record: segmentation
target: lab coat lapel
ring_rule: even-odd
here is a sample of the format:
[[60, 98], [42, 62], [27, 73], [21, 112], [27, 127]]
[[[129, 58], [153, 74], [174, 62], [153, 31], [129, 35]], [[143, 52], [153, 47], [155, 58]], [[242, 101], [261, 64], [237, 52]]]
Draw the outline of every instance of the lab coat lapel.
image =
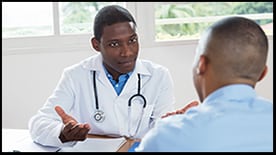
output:
[[136, 66], [133, 72], [129, 78], [121, 94], [136, 94], [138, 90], [138, 73], [140, 74], [141, 80], [141, 89], [143, 88], [145, 84], [149, 81], [150, 77], [150, 73], [147, 68], [143, 65], [139, 59], [136, 62]]
[[138, 83], [136, 82], [138, 82], [138, 78], [136, 73], [134, 72], [133, 72], [127, 81], [127, 82], [124, 87], [121, 93], [122, 95], [129, 94], [133, 94], [137, 92], [138, 91], [136, 91], [138, 87]]
[[103, 85], [100, 87], [105, 87], [106, 90], [111, 90], [113, 92], [112, 95], [113, 97], [117, 97], [117, 94], [114, 88], [109, 80], [106, 75], [103, 69], [98, 72], [97, 81], [99, 84], [99, 85]]
[[[136, 73], [136, 78], [137, 82], [136, 83], [138, 88], [138, 78], [137, 74], [139, 73], [141, 77], [141, 89], [145, 88], [145, 87], [149, 81], [151, 77], [151, 73], [148, 69], [142, 62], [142, 60], [138, 60], [136, 63], [136, 69], [135, 67]], [[142, 91], [141, 92], [142, 94]]]
[[[96, 71], [96, 83], [98, 90], [100, 87], [104, 87], [108, 90], [113, 90], [115, 96], [117, 96], [116, 92], [113, 87], [112, 85], [106, 76], [103, 66], [102, 61], [102, 56], [99, 52], [99, 54], [93, 55], [89, 60], [84, 63], [84, 67], [88, 69], [93, 72], [94, 71]], [[93, 79], [93, 74], [91, 78]]]
[[106, 76], [103, 66], [102, 62], [103, 58], [102, 60], [102, 56], [103, 55], [99, 54], [93, 63], [93, 67], [95, 71], [96, 69], [97, 73], [96, 75], [97, 79], [97, 82], [102, 83], [100, 84], [106, 87], [112, 87], [111, 83], [110, 82]]

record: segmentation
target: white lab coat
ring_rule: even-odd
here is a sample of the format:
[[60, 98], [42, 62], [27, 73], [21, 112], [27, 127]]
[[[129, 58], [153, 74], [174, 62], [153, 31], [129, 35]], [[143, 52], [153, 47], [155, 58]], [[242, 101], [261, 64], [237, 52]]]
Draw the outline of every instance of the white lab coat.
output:
[[[141, 73], [141, 94], [146, 98], [147, 102], [141, 122], [141, 124], [135, 137], [140, 138], [149, 130], [155, 121], [154, 120], [169, 111], [173, 110], [174, 108], [175, 99], [173, 89], [173, 82], [171, 76], [166, 68], [146, 60], [137, 59], [135, 68], [124, 87], [119, 97], [106, 75], [102, 63], [102, 58], [101, 54], [96, 54], [75, 65], [69, 67], [65, 69], [57, 86], [53, 93], [47, 100], [43, 107], [39, 110], [37, 114], [30, 119], [29, 124], [29, 129], [33, 140], [43, 145], [54, 146], [61, 146], [72, 145], [76, 143], [61, 143], [58, 137], [63, 127], [62, 119], [57, 114], [54, 109], [55, 105], [60, 105], [65, 111], [67, 113], [72, 116], [80, 123], [89, 123], [91, 128], [90, 133], [104, 135], [113, 135], [130, 136], [128, 130], [130, 126], [130, 132], [133, 134], [138, 125], [142, 110], [142, 105], [134, 102], [131, 104], [131, 117], [128, 112], [128, 100], [132, 95], [137, 94], [138, 86], [138, 80], [137, 73]], [[105, 115], [105, 120], [100, 123], [95, 121], [93, 117], [96, 110], [93, 83], [93, 70], [96, 70], [96, 84], [98, 96], [99, 108]], [[127, 123], [131, 119], [130, 125]]]

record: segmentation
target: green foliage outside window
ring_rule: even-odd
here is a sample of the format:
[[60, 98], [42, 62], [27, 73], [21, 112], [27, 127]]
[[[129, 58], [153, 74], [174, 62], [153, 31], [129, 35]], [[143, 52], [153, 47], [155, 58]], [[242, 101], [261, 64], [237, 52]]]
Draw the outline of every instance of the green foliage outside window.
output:
[[[181, 5], [176, 5], [172, 4], [166, 5], [160, 5], [156, 6], [156, 10], [155, 15], [156, 19], [184, 18], [195, 17], [207, 17], [214, 16], [237, 15], [248, 14], [269, 13], [273, 13], [273, 2], [206, 2], [194, 3], [189, 3]], [[199, 23], [194, 23], [172, 24], [156, 25], [156, 36], [157, 40], [170, 39], [176, 39], [174, 38], [180, 39], [195, 38], [199, 36], [201, 32], [209, 26], [213, 22], [201, 22]], [[269, 19], [265, 19], [261, 20], [255, 20], [261, 25], [269, 23], [272, 23], [273, 21]]]
[[92, 32], [93, 20], [95, 15], [99, 9], [106, 5], [108, 5], [117, 2], [64, 2], [66, 3], [62, 3], [61, 10], [60, 10], [62, 14], [63, 19], [61, 23], [61, 32], [64, 33], [90, 33]]

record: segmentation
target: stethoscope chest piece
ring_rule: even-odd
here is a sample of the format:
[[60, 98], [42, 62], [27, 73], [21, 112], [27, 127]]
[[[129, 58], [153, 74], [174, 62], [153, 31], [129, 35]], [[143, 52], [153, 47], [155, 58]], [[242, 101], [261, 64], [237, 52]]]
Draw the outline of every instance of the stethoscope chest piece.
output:
[[97, 110], [93, 116], [96, 121], [99, 122], [103, 122], [105, 118], [104, 112], [100, 110]]
[[[141, 85], [140, 87], [141, 81], [140, 74], [136, 74], [138, 75], [138, 87], [137, 94], [135, 94], [129, 98], [128, 103], [128, 123], [128, 127], [129, 137], [134, 137], [134, 135], [136, 135], [140, 127], [140, 126], [144, 111], [145, 108], [147, 103], [146, 102], [146, 98], [140, 93]], [[96, 71], [93, 71], [93, 84], [95, 100], [95, 105], [96, 111], [92, 117], [99, 123], [104, 121], [105, 117], [105, 115], [103, 111], [99, 110], [99, 106], [98, 99], [96, 83]], [[131, 117], [131, 108], [132, 104], [137, 105], [142, 105], [142, 112], [140, 116], [140, 118], [138, 122], [137, 128], [135, 129], [134, 134], [131, 134], [130, 131], [130, 127], [132, 123], [131, 122], [132, 118]]]

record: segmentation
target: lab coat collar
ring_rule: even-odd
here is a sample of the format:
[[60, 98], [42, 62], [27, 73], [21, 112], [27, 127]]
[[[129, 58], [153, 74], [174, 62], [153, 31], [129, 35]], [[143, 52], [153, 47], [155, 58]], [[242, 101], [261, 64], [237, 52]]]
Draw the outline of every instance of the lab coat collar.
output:
[[90, 57], [85, 60], [84, 61], [82, 65], [84, 68], [85, 69], [89, 70], [90, 71], [96, 71], [96, 79], [100, 82], [105, 86], [108, 87], [112, 87], [111, 83], [109, 82], [104, 70], [102, 63], [102, 57], [101, 53], [98, 53]]
[[147, 69], [145, 65], [143, 65], [141, 60], [137, 59], [136, 64], [134, 71], [137, 73], [135, 74], [140, 73], [141, 75], [145, 75], [150, 76], [151, 74], [149, 70]]
[[94, 55], [90, 57], [89, 57], [83, 61], [82, 65], [84, 69], [95, 71], [93, 70], [97, 71], [96, 72], [101, 70], [103, 69], [102, 66], [102, 55], [99, 53], [98, 53]]

